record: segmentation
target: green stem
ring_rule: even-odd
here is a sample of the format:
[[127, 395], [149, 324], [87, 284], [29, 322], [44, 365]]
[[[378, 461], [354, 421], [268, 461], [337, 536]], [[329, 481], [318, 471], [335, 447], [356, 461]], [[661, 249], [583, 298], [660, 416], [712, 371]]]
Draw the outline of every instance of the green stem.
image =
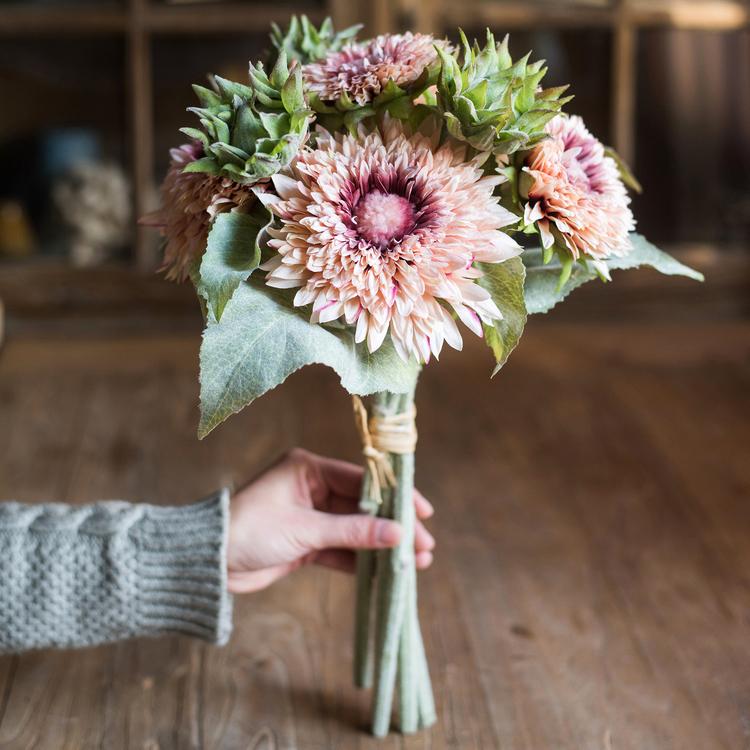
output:
[[[361, 550], [357, 552], [356, 565], [356, 599], [353, 670], [355, 687], [368, 688], [372, 685], [371, 625], [373, 620], [371, 612], [372, 595], [375, 572], [375, 554], [373, 550]], [[373, 503], [370, 495], [371, 485], [369, 473], [365, 473], [362, 483], [359, 506], [360, 512], [375, 515], [380, 509]], [[380, 392], [373, 397], [374, 408], [387, 412], [393, 396], [386, 392]]]
[[[371, 608], [373, 581], [375, 570], [375, 557], [372, 550], [361, 550], [357, 552], [356, 565], [356, 601], [354, 651], [354, 684], [360, 688], [369, 688], [372, 684], [372, 662], [370, 644]], [[369, 498], [369, 475], [365, 474], [362, 486], [362, 499], [360, 506], [362, 512], [371, 512], [362, 507], [366, 498]]]
[[417, 656], [415, 637], [417, 633], [416, 591], [416, 571], [413, 564], [406, 571], [407, 581], [406, 606], [402, 629], [401, 639], [399, 651], [399, 668], [398, 672], [399, 686], [399, 722], [400, 730], [404, 733], [413, 733], [418, 729], [419, 719], [419, 683], [421, 678]]
[[435, 723], [437, 717], [432, 687], [426, 655], [418, 618], [416, 615], [413, 620], [415, 649], [414, 656], [416, 664], [417, 677], [416, 682], [417, 687], [418, 721], [418, 729], [424, 729]]
[[377, 668], [375, 674], [375, 705], [373, 715], [372, 732], [377, 737], [384, 737], [389, 731], [398, 663], [399, 647], [406, 606], [409, 564], [413, 565], [414, 545], [414, 530], [409, 528], [409, 513], [406, 509], [409, 505], [413, 514], [412, 490], [408, 479], [414, 460], [413, 456], [394, 456], [394, 469], [398, 482], [393, 495], [393, 518], [405, 526], [398, 546], [390, 550], [383, 550], [378, 553], [378, 559], [382, 566], [378, 571], [378, 624], [376, 646]]
[[[410, 569], [414, 567], [414, 533], [415, 519], [413, 499], [414, 454], [392, 455], [396, 486], [393, 492], [392, 518], [402, 524], [402, 536], [399, 544], [395, 549], [378, 552], [378, 623], [376, 645], [375, 700], [373, 718], [373, 734], [378, 737], [384, 737], [389, 731], [404, 619], [406, 612]], [[413, 402], [413, 391], [396, 399], [396, 408], [400, 411], [406, 411]]]

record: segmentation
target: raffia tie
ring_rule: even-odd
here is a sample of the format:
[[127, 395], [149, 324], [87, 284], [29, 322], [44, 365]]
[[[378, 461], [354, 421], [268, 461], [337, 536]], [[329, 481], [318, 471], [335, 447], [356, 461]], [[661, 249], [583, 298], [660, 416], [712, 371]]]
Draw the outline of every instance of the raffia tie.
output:
[[362, 445], [362, 449], [370, 479], [370, 494], [376, 505], [381, 505], [383, 488], [396, 486], [396, 480], [389, 454], [409, 454], [414, 452], [417, 440], [416, 419], [416, 408], [412, 405], [408, 411], [391, 415], [374, 415], [370, 417], [361, 398], [353, 394], [352, 398], [356, 425]]

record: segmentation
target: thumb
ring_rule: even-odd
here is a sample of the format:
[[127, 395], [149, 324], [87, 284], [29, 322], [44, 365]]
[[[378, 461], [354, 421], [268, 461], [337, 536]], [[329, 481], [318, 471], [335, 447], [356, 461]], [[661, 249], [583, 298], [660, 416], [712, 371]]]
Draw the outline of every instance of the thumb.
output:
[[357, 549], [373, 549], [394, 547], [399, 543], [402, 533], [401, 525], [394, 521], [361, 514], [341, 515], [312, 511], [313, 517], [307, 528], [306, 536], [312, 549], [319, 550], [330, 548]]

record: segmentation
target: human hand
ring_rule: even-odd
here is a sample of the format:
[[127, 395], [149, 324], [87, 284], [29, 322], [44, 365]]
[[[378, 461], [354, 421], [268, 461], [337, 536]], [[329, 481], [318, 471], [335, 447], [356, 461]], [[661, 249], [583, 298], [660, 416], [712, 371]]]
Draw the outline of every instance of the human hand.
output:
[[[235, 494], [231, 502], [229, 537], [227, 555], [229, 591], [233, 593], [246, 593], [262, 589], [306, 563], [315, 562], [335, 569], [352, 572], [355, 566], [355, 550], [396, 547], [401, 537], [401, 525], [395, 522], [358, 513], [359, 493], [364, 470], [354, 465], [320, 456], [295, 448], [276, 464]], [[431, 565], [435, 540], [418, 519], [428, 519], [433, 513], [432, 505], [415, 490], [414, 500], [417, 519], [415, 531], [415, 556], [417, 568], [423, 569]]]

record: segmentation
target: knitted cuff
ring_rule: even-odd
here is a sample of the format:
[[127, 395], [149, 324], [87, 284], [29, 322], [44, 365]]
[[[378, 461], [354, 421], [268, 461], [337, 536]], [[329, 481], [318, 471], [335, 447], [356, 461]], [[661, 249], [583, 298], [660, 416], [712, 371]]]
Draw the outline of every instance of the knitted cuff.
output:
[[229, 519], [229, 491], [225, 489], [208, 498], [189, 506], [171, 507], [147, 506], [143, 516], [131, 533], [137, 547], [137, 568], [138, 594], [136, 606], [137, 630], [144, 634], [181, 633], [202, 638], [219, 645], [227, 643], [231, 632], [232, 599], [227, 590], [227, 568], [226, 553]]

